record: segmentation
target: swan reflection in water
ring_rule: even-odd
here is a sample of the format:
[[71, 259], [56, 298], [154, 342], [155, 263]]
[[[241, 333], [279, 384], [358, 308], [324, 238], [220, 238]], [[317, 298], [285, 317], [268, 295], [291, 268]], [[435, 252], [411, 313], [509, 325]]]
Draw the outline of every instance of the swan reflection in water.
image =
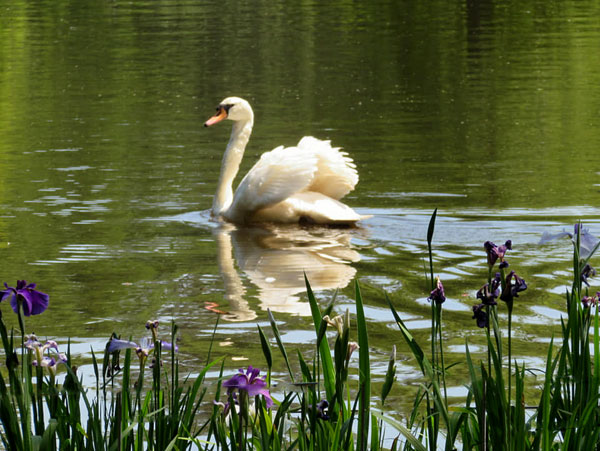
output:
[[357, 271], [349, 264], [360, 260], [359, 252], [351, 248], [350, 242], [357, 229], [302, 228], [295, 226], [237, 227], [230, 224], [222, 224], [213, 232], [217, 246], [217, 256], [219, 268], [224, 282], [225, 298], [230, 305], [218, 307], [228, 311], [223, 317], [230, 321], [248, 321], [257, 317], [257, 313], [253, 311], [245, 297], [246, 291], [242, 277], [247, 278], [259, 290], [257, 295], [262, 310], [301, 315], [310, 315], [310, 307], [307, 301], [301, 301], [301, 295], [306, 292], [304, 277], [305, 272], [313, 291], [342, 288], [348, 285]]

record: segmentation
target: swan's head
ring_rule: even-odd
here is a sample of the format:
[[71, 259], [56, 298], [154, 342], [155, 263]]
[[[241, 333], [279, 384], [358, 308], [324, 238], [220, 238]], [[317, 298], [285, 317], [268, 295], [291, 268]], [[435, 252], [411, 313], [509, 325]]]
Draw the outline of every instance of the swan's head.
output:
[[206, 127], [213, 125], [225, 119], [236, 121], [253, 121], [253, 112], [248, 102], [242, 98], [236, 97], [227, 97], [216, 108], [217, 112], [214, 116], [207, 120], [204, 125]]

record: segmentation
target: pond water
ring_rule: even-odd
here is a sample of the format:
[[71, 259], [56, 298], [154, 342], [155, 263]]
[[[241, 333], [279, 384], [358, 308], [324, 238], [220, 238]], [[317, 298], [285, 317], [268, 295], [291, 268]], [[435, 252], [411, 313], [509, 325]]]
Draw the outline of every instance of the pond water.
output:
[[[439, 210], [434, 242], [435, 271], [445, 283], [444, 325], [450, 360], [461, 360], [466, 339], [476, 351], [484, 336], [471, 317], [475, 294], [488, 277], [483, 242], [513, 240], [509, 263], [530, 286], [515, 305], [513, 356], [541, 368], [550, 336], [559, 327], [572, 258], [569, 240], [538, 244], [543, 231], [559, 232], [581, 219], [595, 235], [600, 235], [600, 70], [600, 6], [592, 1], [426, 2], [412, 1], [322, 2], [156, 1], [67, 2], [15, 0], [0, 7], [0, 248], [3, 280], [13, 286], [18, 278], [33, 281], [52, 298], [47, 313], [27, 320], [28, 330], [63, 343], [69, 338], [83, 369], [89, 361], [91, 347], [100, 351], [113, 331], [135, 339], [143, 335], [146, 319], [174, 320], [181, 328], [180, 359], [193, 372], [205, 359], [218, 310], [223, 312], [213, 355], [226, 355], [229, 370], [248, 364], [264, 366], [256, 324], [268, 330], [267, 309], [272, 309], [287, 346], [310, 354], [314, 338], [303, 285], [304, 270], [324, 307], [339, 288], [335, 312], [354, 311], [354, 280], [358, 280], [365, 300], [376, 379], [384, 373], [392, 344], [399, 346], [399, 377], [405, 386], [416, 383], [417, 370], [388, 311], [384, 295], [386, 291], [423, 347], [427, 348], [430, 309], [425, 271], [427, 223], [435, 207]], [[224, 96], [243, 96], [255, 107], [255, 126], [240, 173], [247, 171], [263, 152], [282, 144], [293, 145], [305, 134], [329, 140], [349, 153], [357, 165], [361, 181], [345, 202], [371, 218], [355, 229], [280, 227], [242, 228], [214, 223], [208, 215], [230, 126], [201, 127]], [[400, 411], [412, 402], [399, 385], [392, 392]], [[456, 369], [451, 393], [460, 394], [465, 369]], [[7, 304], [0, 307], [14, 324]], [[283, 376], [283, 361], [275, 361]]]

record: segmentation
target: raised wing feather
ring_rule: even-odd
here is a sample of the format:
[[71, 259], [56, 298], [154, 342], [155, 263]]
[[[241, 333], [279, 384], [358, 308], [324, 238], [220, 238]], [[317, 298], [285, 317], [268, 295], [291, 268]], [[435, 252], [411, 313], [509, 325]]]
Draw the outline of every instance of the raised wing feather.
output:
[[279, 203], [296, 193], [304, 190], [312, 184], [317, 168], [317, 156], [294, 147], [288, 148], [281, 146], [269, 152], [264, 153], [243, 179], [237, 189], [231, 206], [225, 214], [228, 219], [237, 222], [244, 222], [255, 212], [263, 208]]
[[307, 190], [321, 193], [334, 199], [340, 199], [354, 189], [359, 179], [357, 171], [352, 159], [345, 152], [341, 152], [339, 148], [333, 148], [330, 142], [318, 139], [311, 136], [306, 136], [299, 141], [298, 148], [302, 150], [307, 154], [315, 155], [317, 159], [317, 170], [313, 180]]

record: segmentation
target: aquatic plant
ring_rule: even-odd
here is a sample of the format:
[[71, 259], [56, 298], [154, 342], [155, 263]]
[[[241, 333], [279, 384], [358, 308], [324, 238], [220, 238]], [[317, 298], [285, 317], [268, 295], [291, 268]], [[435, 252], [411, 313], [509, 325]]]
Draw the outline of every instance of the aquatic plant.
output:
[[[464, 406], [449, 405], [446, 380], [454, 365], [446, 366], [444, 358], [443, 309], [447, 292], [439, 276], [434, 279], [432, 246], [437, 210], [432, 216], [427, 233], [431, 313], [431, 355], [425, 354], [388, 298], [391, 313], [423, 376], [412, 409], [402, 423], [382, 411], [396, 379], [396, 345], [392, 346], [386, 374], [378, 397], [372, 396], [369, 340], [360, 285], [355, 284], [356, 315], [352, 323], [349, 310], [334, 316], [335, 297], [322, 311], [306, 279], [307, 297], [310, 305], [316, 340], [311, 360], [298, 351], [294, 362], [285, 347], [274, 316], [268, 311], [274, 345], [259, 325], [258, 332], [267, 368], [264, 374], [254, 364], [225, 378], [223, 359], [211, 360], [210, 351], [205, 365], [194, 380], [179, 377], [177, 326], [171, 324], [170, 341], [160, 338], [158, 320], [146, 321], [147, 336], [135, 341], [113, 334], [107, 343], [101, 363], [92, 350], [95, 388], [85, 388], [73, 365], [69, 349], [63, 354], [54, 340], [41, 341], [34, 335], [25, 335], [23, 316], [42, 313], [50, 298], [23, 280], [1, 292], [1, 299], [15, 304], [21, 333], [20, 348], [0, 316], [0, 334], [7, 364], [0, 373], [0, 439], [5, 449], [87, 449], [160, 450], [196, 448], [202, 450], [383, 449], [384, 428], [389, 424], [399, 435], [391, 443], [391, 450], [475, 449], [479, 450], [596, 449], [600, 444], [600, 322], [598, 307], [600, 292], [588, 292], [595, 273], [589, 261], [600, 245], [579, 225], [571, 237], [574, 243], [572, 286], [566, 293], [567, 313], [561, 324], [562, 340], [549, 345], [543, 384], [538, 399], [526, 399], [524, 389], [530, 368], [512, 359], [512, 314], [514, 303], [527, 289], [527, 283], [513, 270], [507, 271], [506, 253], [513, 248], [510, 240], [498, 247], [488, 240], [484, 245], [487, 267], [487, 282], [476, 292], [472, 315], [485, 335], [486, 355], [482, 361], [476, 362], [466, 342], [464, 360], [469, 378]], [[278, 349], [292, 381], [281, 396], [274, 397], [272, 372], [274, 357], [272, 349]], [[205, 382], [207, 370], [221, 363], [213, 400], [201, 409], [209, 387]], [[507, 329], [502, 329], [498, 309], [507, 309]], [[358, 367], [354, 370], [349, 362], [358, 351]], [[56, 376], [59, 371], [65, 372], [64, 383], [58, 384]]]
[[[502, 246], [497, 246], [488, 240], [484, 245], [488, 267], [488, 281], [475, 295], [482, 302], [473, 306], [473, 316], [478, 326], [486, 331], [487, 360], [475, 364], [467, 343], [465, 353], [470, 380], [464, 407], [449, 407], [441, 392], [445, 385], [443, 375], [450, 369], [436, 364], [436, 354], [443, 352], [441, 339], [433, 344], [431, 364], [389, 300], [389, 305], [400, 330], [422, 371], [425, 383], [415, 400], [414, 407], [405, 424], [394, 423], [405, 440], [404, 450], [435, 450], [439, 442], [438, 435], [443, 434], [444, 448], [450, 450], [459, 444], [462, 448], [479, 450], [596, 449], [600, 446], [600, 431], [597, 426], [600, 419], [599, 395], [600, 391], [600, 323], [597, 305], [600, 293], [588, 294], [589, 279], [595, 275], [589, 261], [600, 245], [599, 241], [580, 225], [575, 225], [573, 234], [565, 232], [554, 236], [546, 235], [541, 242], [568, 235], [574, 243], [573, 258], [572, 289], [566, 293], [567, 313], [562, 322], [562, 346], [557, 350], [552, 339], [548, 349], [544, 381], [534, 414], [525, 413], [536, 400], [526, 400], [524, 390], [526, 373], [534, 369], [512, 361], [512, 312], [515, 299], [527, 289], [527, 283], [512, 270], [507, 274], [506, 250], [512, 249], [512, 242], [508, 241]], [[502, 300], [508, 309], [507, 337], [504, 341], [499, 323], [497, 298]], [[508, 350], [506, 360], [503, 353], [504, 342]], [[499, 271], [492, 277], [497, 262]], [[443, 430], [437, 427], [440, 420], [444, 426]], [[432, 235], [430, 222], [428, 245]]]
[[[7, 329], [0, 309], [0, 334], [7, 366], [0, 372], [0, 439], [4, 448], [9, 450], [96, 449], [151, 449], [164, 450], [174, 447], [185, 449], [191, 446], [190, 439], [201, 433], [203, 426], [198, 426], [196, 415], [206, 392], [203, 382], [207, 370], [218, 361], [208, 364], [191, 384], [181, 385], [175, 353], [177, 348], [153, 334], [154, 341], [139, 345], [134, 342], [113, 337], [108, 341], [101, 375], [100, 364], [92, 350], [92, 361], [95, 377], [95, 389], [85, 389], [71, 361], [69, 346], [66, 353], [61, 353], [55, 340], [40, 342], [36, 336], [22, 333], [20, 350], [15, 342], [14, 332]], [[12, 296], [16, 298], [21, 331], [25, 328], [20, 316], [26, 308], [33, 314], [42, 313], [40, 305], [48, 305], [48, 295], [34, 290], [35, 285], [20, 281], [15, 289], [7, 287], [2, 299]], [[150, 387], [144, 394], [144, 362], [149, 353], [153, 353], [154, 362]], [[140, 358], [139, 375], [135, 385], [131, 383], [132, 364], [131, 349], [135, 348]], [[171, 378], [162, 373], [162, 354], [169, 349], [171, 364]], [[66, 373], [63, 384], [57, 383], [57, 373], [61, 367]], [[124, 366], [119, 365], [119, 353], [125, 350]], [[178, 329], [173, 325], [171, 332], [173, 342]], [[119, 386], [115, 378], [120, 374], [122, 378]], [[32, 306], [23, 308], [30, 300]]]

